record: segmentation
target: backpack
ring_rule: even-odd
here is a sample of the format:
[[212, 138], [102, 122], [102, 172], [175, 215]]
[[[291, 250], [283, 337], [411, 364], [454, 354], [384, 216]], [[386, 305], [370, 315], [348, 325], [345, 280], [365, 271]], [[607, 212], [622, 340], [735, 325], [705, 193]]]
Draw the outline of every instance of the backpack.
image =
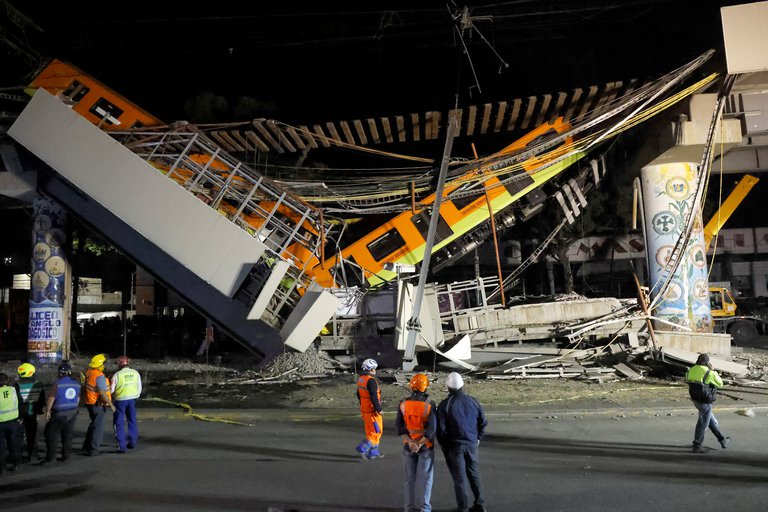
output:
[[707, 380], [710, 370], [707, 370], [702, 379], [702, 382], [689, 382], [689, 396], [694, 401], [702, 403], [713, 403], [716, 399], [716, 387], [710, 384], [704, 384]]

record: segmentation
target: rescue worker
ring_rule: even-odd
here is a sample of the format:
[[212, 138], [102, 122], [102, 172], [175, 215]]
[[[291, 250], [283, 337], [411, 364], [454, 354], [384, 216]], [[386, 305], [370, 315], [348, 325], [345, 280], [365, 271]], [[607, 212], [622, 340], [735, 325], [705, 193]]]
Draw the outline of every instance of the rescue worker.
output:
[[86, 434], [82, 450], [87, 456], [94, 456], [99, 454], [101, 441], [103, 437], [105, 416], [108, 407], [115, 413], [115, 407], [112, 402], [109, 387], [109, 381], [103, 373], [106, 359], [106, 354], [96, 354], [91, 360], [87, 371], [83, 378], [84, 388], [84, 402], [89, 414], [90, 422]]
[[375, 376], [378, 363], [373, 359], [369, 358], [362, 362], [360, 376], [357, 381], [357, 396], [359, 403], [365, 431], [365, 439], [354, 448], [365, 459], [371, 459], [378, 458], [383, 456], [379, 448], [379, 444], [383, 429], [381, 398], [380, 388]]
[[719, 428], [719, 424], [712, 410], [716, 395], [716, 389], [722, 387], [723, 383], [721, 377], [714, 370], [707, 354], [703, 353], [698, 356], [696, 363], [688, 371], [685, 378], [689, 386], [689, 395], [699, 413], [692, 446], [692, 453], [705, 453], [706, 449], [702, 446], [707, 428], [714, 434], [723, 449], [727, 448], [730, 443], [730, 438], [723, 435]]
[[23, 429], [20, 430], [25, 440], [27, 458], [28, 462], [37, 459], [37, 451], [38, 415], [43, 413], [43, 409], [45, 405], [45, 394], [42, 382], [34, 378], [36, 370], [35, 366], [29, 363], [23, 363], [17, 368], [18, 380], [15, 385], [19, 391], [23, 404], [21, 417], [23, 421]]
[[[477, 400], [462, 391], [464, 383], [460, 374], [453, 372], [447, 376], [446, 383], [449, 395], [438, 406], [437, 411], [438, 425], [437, 436], [453, 480], [458, 512], [487, 512], [484, 506], [485, 498], [481, 482], [478, 461], [478, 447], [487, 426], [487, 420], [481, 406]], [[474, 504], [470, 509], [468, 498], [470, 490], [474, 498]]]
[[54, 461], [56, 454], [58, 441], [61, 440], [61, 462], [67, 461], [70, 455], [75, 423], [77, 417], [81, 391], [81, 384], [72, 377], [72, 369], [69, 363], [63, 362], [58, 369], [58, 379], [48, 390], [45, 409], [45, 415], [46, 423], [44, 432], [46, 444], [46, 456], [41, 465], [45, 465]]
[[[125, 453], [126, 449], [132, 449], [136, 447], [138, 442], [138, 426], [136, 416], [136, 402], [142, 391], [141, 377], [137, 371], [129, 367], [130, 360], [127, 356], [123, 355], [117, 358], [118, 371], [111, 378], [111, 390], [115, 411], [113, 415], [113, 424], [118, 453]], [[128, 429], [127, 443], [125, 431], [126, 420]]]
[[405, 502], [404, 507], [404, 512], [430, 512], [432, 508], [430, 503], [434, 468], [434, 443], [437, 426], [436, 407], [434, 403], [426, 392], [429, 385], [429, 381], [426, 375], [421, 373], [413, 376], [409, 383], [412, 392], [411, 396], [400, 402], [397, 413], [396, 424], [397, 433], [402, 437], [404, 444], [403, 457]]
[[19, 448], [17, 434], [18, 422], [20, 417], [22, 405], [22, 400], [17, 388], [9, 385], [9, 377], [4, 373], [0, 373], [0, 475], [4, 472], [6, 465], [6, 455], [10, 454], [10, 461], [12, 465], [11, 470], [16, 470], [19, 462]]

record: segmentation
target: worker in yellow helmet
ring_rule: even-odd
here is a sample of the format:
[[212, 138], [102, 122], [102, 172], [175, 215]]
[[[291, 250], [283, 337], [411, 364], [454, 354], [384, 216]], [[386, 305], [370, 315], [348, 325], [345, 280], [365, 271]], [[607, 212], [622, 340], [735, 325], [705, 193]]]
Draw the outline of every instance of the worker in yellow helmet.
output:
[[413, 393], [399, 404], [396, 421], [396, 430], [403, 440], [404, 444], [403, 457], [403, 465], [405, 472], [405, 497], [404, 510], [409, 511], [429, 512], [434, 469], [434, 444], [437, 427], [436, 408], [435, 404], [426, 392], [429, 385], [428, 377], [423, 372], [413, 376], [409, 384]]
[[36, 370], [35, 366], [29, 363], [23, 363], [17, 368], [18, 378], [15, 386], [18, 390], [23, 403], [21, 410], [21, 417], [24, 426], [23, 431], [26, 446], [27, 460], [31, 461], [37, 459], [37, 451], [38, 415], [43, 413], [46, 399], [42, 382], [34, 377]]
[[98, 354], [92, 357], [84, 378], [84, 403], [89, 413], [90, 421], [83, 444], [82, 451], [89, 456], [99, 455], [100, 445], [103, 437], [105, 417], [107, 407], [115, 413], [115, 407], [112, 402], [109, 387], [109, 381], [104, 374], [104, 367], [107, 356], [103, 354]]

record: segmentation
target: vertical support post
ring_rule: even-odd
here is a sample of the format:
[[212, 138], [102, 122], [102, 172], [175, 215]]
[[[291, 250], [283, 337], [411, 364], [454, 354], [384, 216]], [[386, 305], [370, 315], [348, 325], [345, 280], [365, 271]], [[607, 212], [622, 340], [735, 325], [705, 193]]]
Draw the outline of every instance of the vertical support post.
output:
[[453, 143], [458, 129], [458, 124], [455, 111], [451, 111], [449, 115], [449, 124], [446, 137], [446, 141], [442, 158], [433, 208], [426, 240], [424, 256], [421, 265], [418, 285], [414, 296], [412, 317], [407, 323], [407, 339], [403, 359], [403, 369], [410, 372], [415, 366], [415, 347], [416, 337], [421, 328], [419, 320], [420, 311], [424, 293], [434, 241], [438, 223], [440, 207], [443, 197], [443, 193], [447, 175], [447, 171]]
[[[648, 303], [647, 298], [642, 288], [638, 279], [637, 275], [633, 272], [633, 276], [636, 286], [638, 294], [638, 299], [640, 303], [642, 309], [645, 315], [649, 315]], [[656, 357], [656, 353], [658, 349], [658, 346], [656, 342], [655, 332], [653, 327], [653, 323], [650, 318], [646, 318], [646, 322], [648, 329], [653, 348], [653, 356]]]
[[485, 196], [488, 208], [490, 221], [494, 244], [498, 275], [500, 286], [500, 291], [502, 306], [506, 307], [505, 297], [502, 272], [500, 261], [499, 247], [498, 242], [495, 223], [494, 214], [488, 190], [486, 188], [485, 192]]
[[320, 237], [321, 237], [320, 244], [320, 263], [321, 269], [325, 269], [325, 256], [324, 249], [326, 241], [325, 238], [325, 232], [323, 211], [321, 210], [319, 211]]

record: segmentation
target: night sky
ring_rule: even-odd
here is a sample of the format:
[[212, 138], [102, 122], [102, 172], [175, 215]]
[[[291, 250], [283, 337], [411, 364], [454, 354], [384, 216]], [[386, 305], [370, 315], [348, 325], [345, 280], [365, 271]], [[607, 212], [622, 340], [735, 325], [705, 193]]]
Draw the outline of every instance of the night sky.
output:
[[[190, 2], [138, 0], [115, 4], [87, 1], [71, 4], [9, 0], [45, 31], [27, 30], [30, 44], [43, 56], [68, 60], [165, 121], [188, 118], [183, 105], [188, 98], [206, 91], [226, 97], [233, 104], [241, 95], [257, 99], [261, 115], [294, 124], [420, 111], [557, 92], [611, 81], [660, 76], [714, 47], [722, 58], [722, 38], [719, 6], [745, 3], [689, 0], [605, 0], [601, 1], [553, 0], [521, 0], [492, 3], [475, 1], [469, 11], [475, 28], [463, 31], [463, 46], [451, 17], [465, 5], [448, 2], [334, 2], [297, 7], [298, 2], [250, 2], [220, 2], [191, 7]], [[6, 69], [0, 86], [22, 85], [24, 80]]]

